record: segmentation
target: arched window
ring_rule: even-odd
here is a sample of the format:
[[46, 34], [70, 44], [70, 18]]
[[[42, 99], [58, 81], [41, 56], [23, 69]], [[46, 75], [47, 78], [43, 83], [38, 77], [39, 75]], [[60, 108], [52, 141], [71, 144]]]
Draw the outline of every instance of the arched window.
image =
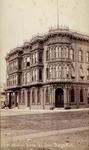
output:
[[62, 72], [62, 66], [59, 65], [59, 78], [61, 78]]
[[25, 71], [24, 74], [24, 85], [27, 81], [27, 76]]
[[84, 78], [84, 74], [82, 66], [80, 66], [80, 78]]
[[36, 103], [35, 102], [35, 95], [34, 90], [33, 88], [32, 95], [32, 104]]
[[83, 89], [81, 89], [80, 92], [80, 102], [83, 102]]
[[57, 45], [55, 50], [56, 56], [57, 59], [58, 57], [58, 47]]
[[72, 65], [71, 72], [71, 77], [74, 78], [75, 78], [75, 70], [73, 66]]
[[42, 80], [42, 70], [40, 68], [39, 73], [39, 80]]
[[87, 70], [87, 80], [89, 80], [89, 67]]
[[41, 64], [42, 60], [42, 52], [39, 52], [39, 61]]
[[47, 68], [46, 71], [46, 77], [48, 80], [49, 76], [49, 68]]
[[69, 77], [69, 66], [67, 64], [66, 71], [66, 76]]
[[58, 57], [61, 58], [62, 56], [62, 51], [61, 47], [59, 47], [58, 52]]
[[83, 61], [83, 54], [82, 50], [79, 50], [79, 61]]
[[53, 48], [53, 54], [55, 60], [56, 57], [56, 47]]
[[48, 56], [49, 58], [48, 54], [49, 56], [48, 50], [47, 48], [46, 55], [46, 61], [48, 61]]
[[70, 49], [70, 59], [73, 60], [74, 60], [74, 50], [72, 49]]
[[56, 70], [55, 68], [56, 74], [56, 78], [58, 78], [58, 65], [56, 65]]
[[49, 61], [52, 57], [51, 58], [52, 54], [51, 56], [52, 52], [52, 48], [50, 46], [49, 51]]
[[30, 74], [31, 73], [27, 72], [27, 83], [31, 82], [30, 81]]
[[71, 92], [71, 102], [74, 102], [75, 101], [74, 97], [75, 93], [74, 89], [72, 87]]
[[27, 57], [26, 67], [27, 65], [27, 67], [30, 66], [30, 57]]
[[40, 90], [38, 88], [37, 95], [37, 102], [39, 105], [40, 101]]
[[70, 57], [69, 56], [69, 50], [67, 46], [65, 49], [66, 54], [66, 58]]
[[46, 103], [49, 103], [49, 98], [48, 87], [46, 90]]
[[23, 89], [22, 94], [22, 104], [26, 103], [25, 102], [25, 93]]
[[35, 54], [33, 52], [33, 65], [35, 62]]
[[89, 62], [89, 52], [86, 52], [86, 62]]
[[35, 64], [38, 60], [36, 59], [38, 59], [38, 55], [36, 51], [35, 56]]

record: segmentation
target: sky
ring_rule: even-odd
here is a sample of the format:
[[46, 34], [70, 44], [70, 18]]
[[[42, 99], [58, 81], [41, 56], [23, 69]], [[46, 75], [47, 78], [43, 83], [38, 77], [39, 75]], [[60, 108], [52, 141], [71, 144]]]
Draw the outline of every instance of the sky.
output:
[[[2, 83], [6, 83], [6, 64], [5, 57], [9, 51], [15, 48], [15, 47], [23, 45], [24, 42], [29, 41], [30, 41], [31, 38], [39, 33], [39, 34], [43, 34], [47, 32], [51, 26], [56, 26], [57, 24], [57, 0], [0, 0], [0, 19], [1, 17], [0, 24], [0, 79]], [[69, 26], [70, 29], [76, 30], [88, 35], [89, 35], [89, 0], [58, 0], [59, 16], [59, 25], [63, 25]]]

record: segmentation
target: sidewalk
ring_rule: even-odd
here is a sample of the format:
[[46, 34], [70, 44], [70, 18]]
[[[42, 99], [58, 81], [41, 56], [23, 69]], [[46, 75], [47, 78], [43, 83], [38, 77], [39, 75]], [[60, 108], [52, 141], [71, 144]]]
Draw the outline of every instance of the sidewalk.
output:
[[58, 108], [57, 110], [57, 108], [53, 110], [30, 110], [29, 108], [23, 109], [19, 109], [16, 108], [12, 109], [2, 109], [1, 112], [1, 116], [11, 116], [20, 115], [33, 114], [40, 114], [51, 113], [64, 112], [71, 112], [84, 111], [89, 111], [89, 108], [73, 109], [70, 109], [66, 110], [63, 108]]

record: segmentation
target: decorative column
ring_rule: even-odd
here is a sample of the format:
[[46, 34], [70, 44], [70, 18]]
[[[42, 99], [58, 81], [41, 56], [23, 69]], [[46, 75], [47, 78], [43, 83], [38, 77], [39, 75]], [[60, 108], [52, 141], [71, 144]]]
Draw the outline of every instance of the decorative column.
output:
[[80, 88], [78, 86], [76, 89], [76, 108], [79, 108], [80, 96]]
[[87, 102], [88, 104], [87, 100], [88, 94], [88, 88], [85, 88], [85, 92], [83, 93], [85, 93], [84, 98], [85, 102], [84, 100], [85, 104], [85, 107], [87, 107]]
[[42, 104], [44, 110], [45, 107], [45, 98], [44, 89], [44, 87], [42, 92], [43, 94], [43, 99]]
[[64, 107], [65, 109], [69, 109], [70, 107], [69, 94], [69, 89], [68, 84], [64, 89]]

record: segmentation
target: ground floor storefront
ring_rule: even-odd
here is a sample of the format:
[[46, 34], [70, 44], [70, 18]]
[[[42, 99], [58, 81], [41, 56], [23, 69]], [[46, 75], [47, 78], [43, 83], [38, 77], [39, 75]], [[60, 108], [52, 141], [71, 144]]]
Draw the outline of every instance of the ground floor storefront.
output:
[[67, 109], [74, 108], [82, 108], [89, 107], [89, 93], [88, 89], [89, 85], [76, 84], [62, 83], [57, 83], [53, 84], [39, 85], [29, 86], [25, 86], [18, 89], [11, 89], [6, 91], [6, 102], [8, 105], [10, 109], [14, 107], [21, 108], [38, 109], [46, 109], [63, 108]]

